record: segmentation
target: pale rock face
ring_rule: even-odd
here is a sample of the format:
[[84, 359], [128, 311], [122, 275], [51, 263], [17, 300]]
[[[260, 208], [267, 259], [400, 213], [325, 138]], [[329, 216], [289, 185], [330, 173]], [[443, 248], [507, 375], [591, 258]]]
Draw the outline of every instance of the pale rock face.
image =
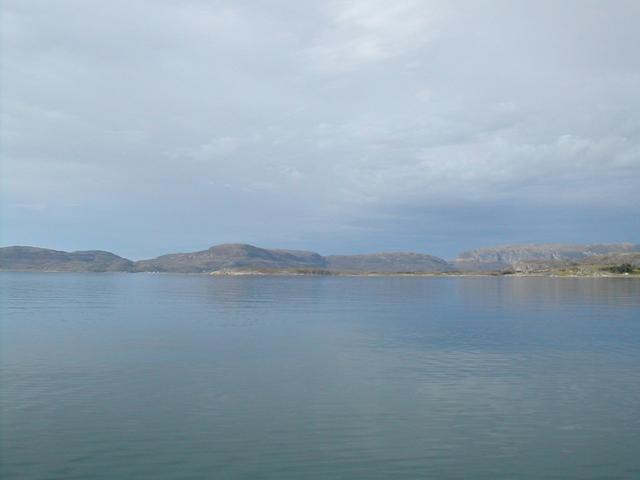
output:
[[508, 268], [520, 268], [528, 262], [561, 262], [568, 261], [581, 262], [591, 257], [616, 253], [629, 253], [640, 252], [640, 245], [627, 243], [613, 244], [577, 245], [561, 244], [525, 245], [513, 245], [491, 248], [479, 249], [461, 253], [454, 262], [455, 266], [461, 270], [498, 270]]

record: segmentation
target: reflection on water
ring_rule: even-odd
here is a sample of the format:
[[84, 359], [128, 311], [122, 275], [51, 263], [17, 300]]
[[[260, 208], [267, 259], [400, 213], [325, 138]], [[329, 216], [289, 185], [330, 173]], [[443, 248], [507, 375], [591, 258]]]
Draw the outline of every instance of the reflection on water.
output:
[[0, 391], [1, 479], [106, 479], [263, 478], [267, 479], [496, 478], [640, 478], [640, 281], [632, 279], [235, 277], [104, 274], [4, 274], [0, 274], [1, 387]]

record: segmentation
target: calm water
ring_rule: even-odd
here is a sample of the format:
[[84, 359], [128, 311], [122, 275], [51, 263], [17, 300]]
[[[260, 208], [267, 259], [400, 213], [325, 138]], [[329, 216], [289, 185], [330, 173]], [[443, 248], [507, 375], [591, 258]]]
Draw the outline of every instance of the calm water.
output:
[[0, 476], [3, 480], [68, 479], [535, 479], [640, 479], [640, 280], [626, 279], [456, 278], [232, 278], [131, 274], [4, 274], [0, 274], [1, 307]]

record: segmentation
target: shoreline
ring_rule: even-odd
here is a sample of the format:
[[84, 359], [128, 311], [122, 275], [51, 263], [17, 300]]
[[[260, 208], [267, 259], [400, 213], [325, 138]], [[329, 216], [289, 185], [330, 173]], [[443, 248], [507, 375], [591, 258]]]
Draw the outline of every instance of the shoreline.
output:
[[512, 273], [490, 272], [312, 272], [243, 270], [231, 271], [196, 272], [179, 272], [141, 271], [137, 272], [125, 271], [82, 271], [60, 270], [28, 270], [0, 269], [0, 273], [50, 273], [101, 274], [128, 274], [161, 275], [205, 276], [218, 277], [429, 277], [452, 278], [530, 278], [534, 277], [541, 278], [601, 278], [606, 279], [617, 278], [640, 279], [640, 274], [636, 273], [629, 274], [605, 272], [591, 273], [587, 274], [555, 272], [518, 272]]

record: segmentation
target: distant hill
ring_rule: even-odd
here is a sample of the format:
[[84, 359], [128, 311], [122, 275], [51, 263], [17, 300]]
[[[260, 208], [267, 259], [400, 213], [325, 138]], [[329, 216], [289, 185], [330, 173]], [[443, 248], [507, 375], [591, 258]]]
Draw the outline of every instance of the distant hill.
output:
[[444, 272], [453, 270], [452, 266], [444, 260], [430, 255], [414, 253], [383, 253], [359, 255], [335, 255], [324, 257], [314, 252], [272, 249], [266, 249], [244, 244], [226, 244], [213, 247], [207, 250], [197, 252], [165, 255], [154, 259], [136, 262], [135, 269], [139, 271], [198, 273], [225, 270], [305, 270], [353, 273], [375, 272], [386, 273], [415, 272]]
[[453, 263], [460, 271], [495, 271], [524, 266], [529, 262], [539, 265], [545, 264], [554, 265], [564, 262], [584, 262], [591, 257], [640, 252], [640, 244], [620, 243], [618, 244], [605, 244], [583, 245], [560, 244], [512, 245], [479, 249], [461, 253]]
[[13, 246], [0, 248], [0, 270], [27, 271], [91, 272], [133, 271], [133, 262], [112, 253], [98, 250], [69, 252], [26, 246]]
[[448, 272], [454, 270], [454, 267], [446, 261], [440, 258], [426, 254], [399, 252], [392, 252], [388, 253], [381, 253], [354, 255], [335, 255], [327, 256], [328, 268], [333, 271], [360, 273], [368, 272], [391, 273], [414, 272]]
[[324, 257], [315, 252], [278, 249], [267, 249], [245, 244], [222, 244], [202, 251], [168, 254], [156, 258], [134, 262], [108, 252], [97, 251], [77, 252], [68, 252], [32, 247], [10, 247], [0, 248], [0, 270], [44, 271], [105, 272], [111, 271], [142, 272], [203, 273], [231, 271], [262, 271], [266, 272], [289, 271], [304, 273], [392, 273], [415, 272], [450, 272], [454, 268], [444, 260], [430, 255], [415, 253], [380, 253], [357, 255], [336, 255]]
[[594, 274], [627, 264], [636, 269], [640, 268], [640, 244], [619, 243], [615, 244], [577, 245], [557, 244], [535, 245], [514, 245], [480, 249], [462, 253], [452, 263], [428, 254], [405, 252], [396, 252], [353, 255], [332, 255], [324, 257], [315, 252], [277, 249], [266, 249], [246, 244], [221, 244], [202, 251], [169, 254], [151, 259], [134, 262], [109, 252], [96, 250], [68, 252], [27, 246], [16, 246], [0, 248], [0, 270], [25, 271], [96, 272], [126, 272], [217, 273], [222, 274], [263, 273], [330, 274], [400, 273], [495, 272], [506, 273], [510, 272], [535, 273], [574, 272]]
[[224, 244], [212, 247], [206, 250], [188, 253], [180, 253], [164, 255], [153, 259], [140, 261], [135, 263], [135, 271], [145, 271], [195, 273], [210, 272], [227, 269], [231, 270], [252, 269], [277, 270], [288, 269], [320, 269], [326, 267], [327, 261], [317, 253], [305, 251], [270, 249], [265, 249], [245, 244]]

